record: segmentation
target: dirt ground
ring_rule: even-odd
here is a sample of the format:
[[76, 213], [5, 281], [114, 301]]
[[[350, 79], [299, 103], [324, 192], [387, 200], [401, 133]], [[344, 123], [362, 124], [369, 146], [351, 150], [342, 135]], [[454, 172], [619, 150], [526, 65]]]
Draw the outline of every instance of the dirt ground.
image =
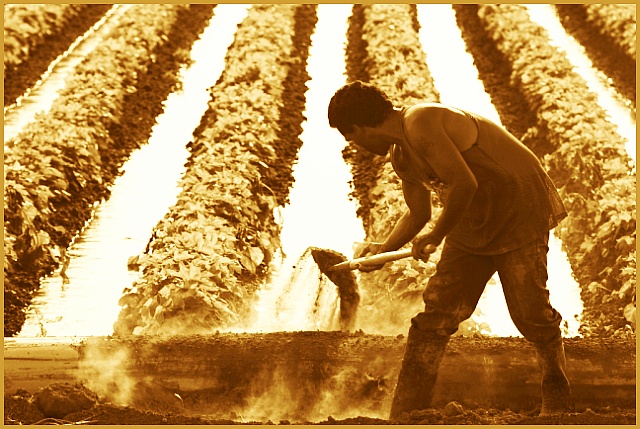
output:
[[239, 417], [235, 419], [222, 419], [210, 416], [173, 413], [159, 413], [111, 403], [100, 403], [89, 409], [68, 414], [60, 418], [46, 418], [33, 402], [33, 397], [25, 392], [14, 395], [5, 395], [5, 425], [30, 424], [76, 424], [99, 425], [220, 425], [253, 424], [338, 425], [386, 425], [390, 424], [407, 425], [583, 425], [636, 425], [636, 409], [622, 409], [615, 407], [605, 407], [597, 409], [587, 409], [572, 413], [544, 417], [538, 416], [539, 407], [527, 412], [515, 412], [510, 410], [488, 409], [481, 408], [466, 409], [453, 401], [442, 408], [424, 410], [405, 415], [397, 421], [391, 422], [387, 420], [362, 416], [338, 420], [328, 415], [325, 420], [316, 422], [300, 421], [244, 421]]
[[[566, 339], [566, 346], [571, 379], [575, 386], [575, 413], [541, 417], [534, 386], [522, 381], [539, 379], [531, 351], [523, 338], [453, 337], [448, 347], [432, 409], [417, 411], [391, 422], [379, 417], [385, 415], [402, 354], [405, 338], [340, 332], [299, 332], [260, 334], [218, 334], [210, 336], [184, 336], [165, 338], [135, 336], [129, 339], [95, 339], [87, 343], [80, 355], [100, 369], [98, 350], [109, 351], [111, 357], [126, 347], [131, 353], [124, 360], [125, 371], [92, 390], [82, 385], [56, 383], [34, 393], [21, 389], [7, 391], [5, 395], [5, 424], [55, 423], [145, 425], [258, 424], [335, 425], [420, 424], [453, 425], [464, 424], [489, 425], [633, 425], [637, 416], [627, 387], [617, 384], [616, 378], [627, 378], [633, 370], [633, 346], [624, 340]], [[590, 399], [587, 389], [590, 381], [602, 383], [600, 400]], [[116, 403], [122, 387], [136, 384], [124, 407]], [[457, 383], [467, 384], [470, 377], [486, 388], [462, 388], [465, 394], [455, 394]], [[488, 360], [501, 378], [491, 382], [493, 370], [486, 368]], [[333, 400], [325, 409], [317, 406], [329, 395]], [[499, 392], [509, 388], [512, 398], [503, 399]], [[593, 367], [609, 366], [594, 373]], [[257, 415], [282, 417], [249, 418]], [[499, 406], [494, 400], [504, 400]]]

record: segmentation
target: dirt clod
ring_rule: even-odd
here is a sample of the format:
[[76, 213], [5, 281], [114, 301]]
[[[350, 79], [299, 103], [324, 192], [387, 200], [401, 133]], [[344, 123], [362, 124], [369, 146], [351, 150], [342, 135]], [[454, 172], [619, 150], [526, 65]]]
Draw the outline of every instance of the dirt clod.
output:
[[35, 401], [38, 407], [46, 417], [61, 418], [68, 414], [91, 408], [98, 403], [98, 397], [95, 393], [83, 386], [66, 383], [57, 383], [46, 387], [35, 395]]
[[4, 399], [5, 419], [5, 424], [32, 424], [45, 418], [45, 416], [34, 402], [32, 397], [28, 393], [23, 391], [22, 393], [17, 391], [15, 395], [5, 395]]
[[450, 416], [454, 416], [459, 415], [464, 413], [464, 409], [462, 405], [459, 403], [454, 401], [449, 403], [445, 406], [444, 411], [445, 415]]

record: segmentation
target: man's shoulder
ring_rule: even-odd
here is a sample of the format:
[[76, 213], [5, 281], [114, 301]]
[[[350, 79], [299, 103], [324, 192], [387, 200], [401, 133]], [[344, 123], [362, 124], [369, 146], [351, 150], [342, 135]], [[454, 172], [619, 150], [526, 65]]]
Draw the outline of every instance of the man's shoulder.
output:
[[442, 126], [444, 118], [451, 109], [447, 106], [439, 103], [429, 102], [414, 104], [405, 111], [405, 124], [408, 132], [417, 132], [421, 133], [426, 130], [430, 130], [433, 132], [435, 127]]
[[450, 107], [443, 104], [435, 102], [422, 102], [413, 105], [409, 107], [409, 110], [416, 111], [435, 111], [444, 109], [448, 109]]
[[406, 109], [406, 117], [420, 116], [422, 119], [429, 118], [435, 120], [441, 119], [445, 116], [449, 116], [452, 114], [458, 116], [465, 113], [457, 108], [443, 104], [434, 102], [422, 102], [414, 105]]

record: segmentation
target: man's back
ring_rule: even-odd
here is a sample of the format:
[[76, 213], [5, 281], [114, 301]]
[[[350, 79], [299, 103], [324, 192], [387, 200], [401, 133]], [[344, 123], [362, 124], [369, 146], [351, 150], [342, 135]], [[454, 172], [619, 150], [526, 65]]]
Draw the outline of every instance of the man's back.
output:
[[[455, 109], [448, 112], [441, 113], [446, 130], [447, 119], [450, 124], [456, 122], [447, 118], [460, 112], [466, 121], [460, 121], [457, 128], [467, 128], [450, 137], [454, 142], [462, 136], [466, 141], [455, 145], [465, 149], [460, 151], [465, 162], [476, 178], [479, 186], [462, 218], [448, 235], [448, 241], [467, 251], [483, 254], [498, 254], [514, 249], [554, 227], [566, 214], [559, 196], [553, 184], [543, 169], [537, 157], [525, 146], [506, 130], [483, 117]], [[436, 175], [420, 147], [414, 147], [414, 143], [405, 139], [404, 150], [396, 148], [391, 150], [393, 167], [403, 180], [418, 183], [436, 192], [446, 205], [447, 186]], [[476, 139], [469, 144], [469, 120], [475, 123]]]

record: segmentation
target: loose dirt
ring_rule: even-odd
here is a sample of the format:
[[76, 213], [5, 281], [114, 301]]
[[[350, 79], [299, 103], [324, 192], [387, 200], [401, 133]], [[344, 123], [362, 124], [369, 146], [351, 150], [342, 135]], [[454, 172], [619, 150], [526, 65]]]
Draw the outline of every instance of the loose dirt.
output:
[[321, 272], [325, 275], [337, 286], [338, 294], [340, 298], [340, 325], [343, 330], [352, 330], [354, 324], [360, 296], [358, 290], [358, 286], [355, 274], [351, 270], [330, 271], [331, 267], [347, 260], [346, 256], [338, 252], [330, 250], [317, 248], [312, 248], [311, 253]]
[[[259, 334], [218, 334], [209, 336], [145, 337], [90, 339], [79, 350], [82, 360], [80, 368], [93, 387], [76, 386], [69, 382], [58, 382], [36, 393], [13, 389], [5, 395], [5, 423], [10, 424], [29, 424], [51, 418], [72, 422], [93, 422], [97, 424], [186, 424], [279, 423], [285, 420], [292, 424], [388, 424], [385, 418], [402, 355], [405, 338], [340, 332], [298, 332]], [[399, 424], [631, 424], [635, 417], [633, 390], [627, 380], [635, 374], [633, 346], [622, 340], [566, 339], [570, 377], [574, 387], [575, 413], [540, 418], [538, 392], [539, 377], [532, 348], [521, 338], [453, 337], [447, 350], [434, 396], [433, 409], [414, 412], [392, 423]], [[114, 373], [114, 366], [123, 371]]]
[[121, 406], [111, 403], [100, 403], [89, 409], [70, 413], [58, 418], [46, 417], [36, 405], [37, 398], [23, 391], [12, 395], [5, 395], [5, 424], [76, 424], [99, 425], [222, 425], [245, 424], [284, 424], [307, 425], [386, 425], [390, 424], [407, 425], [636, 425], [636, 409], [624, 409], [609, 407], [581, 410], [577, 412], [551, 416], [538, 416], [539, 407], [527, 412], [515, 412], [510, 410], [486, 409], [482, 408], [466, 409], [453, 401], [444, 407], [417, 411], [403, 415], [399, 420], [392, 422], [382, 419], [360, 416], [339, 420], [329, 416], [324, 420], [316, 422], [283, 420], [277, 421], [246, 421], [239, 416], [233, 419], [223, 419], [210, 416], [182, 414], [174, 412], [154, 412], [127, 406]]

